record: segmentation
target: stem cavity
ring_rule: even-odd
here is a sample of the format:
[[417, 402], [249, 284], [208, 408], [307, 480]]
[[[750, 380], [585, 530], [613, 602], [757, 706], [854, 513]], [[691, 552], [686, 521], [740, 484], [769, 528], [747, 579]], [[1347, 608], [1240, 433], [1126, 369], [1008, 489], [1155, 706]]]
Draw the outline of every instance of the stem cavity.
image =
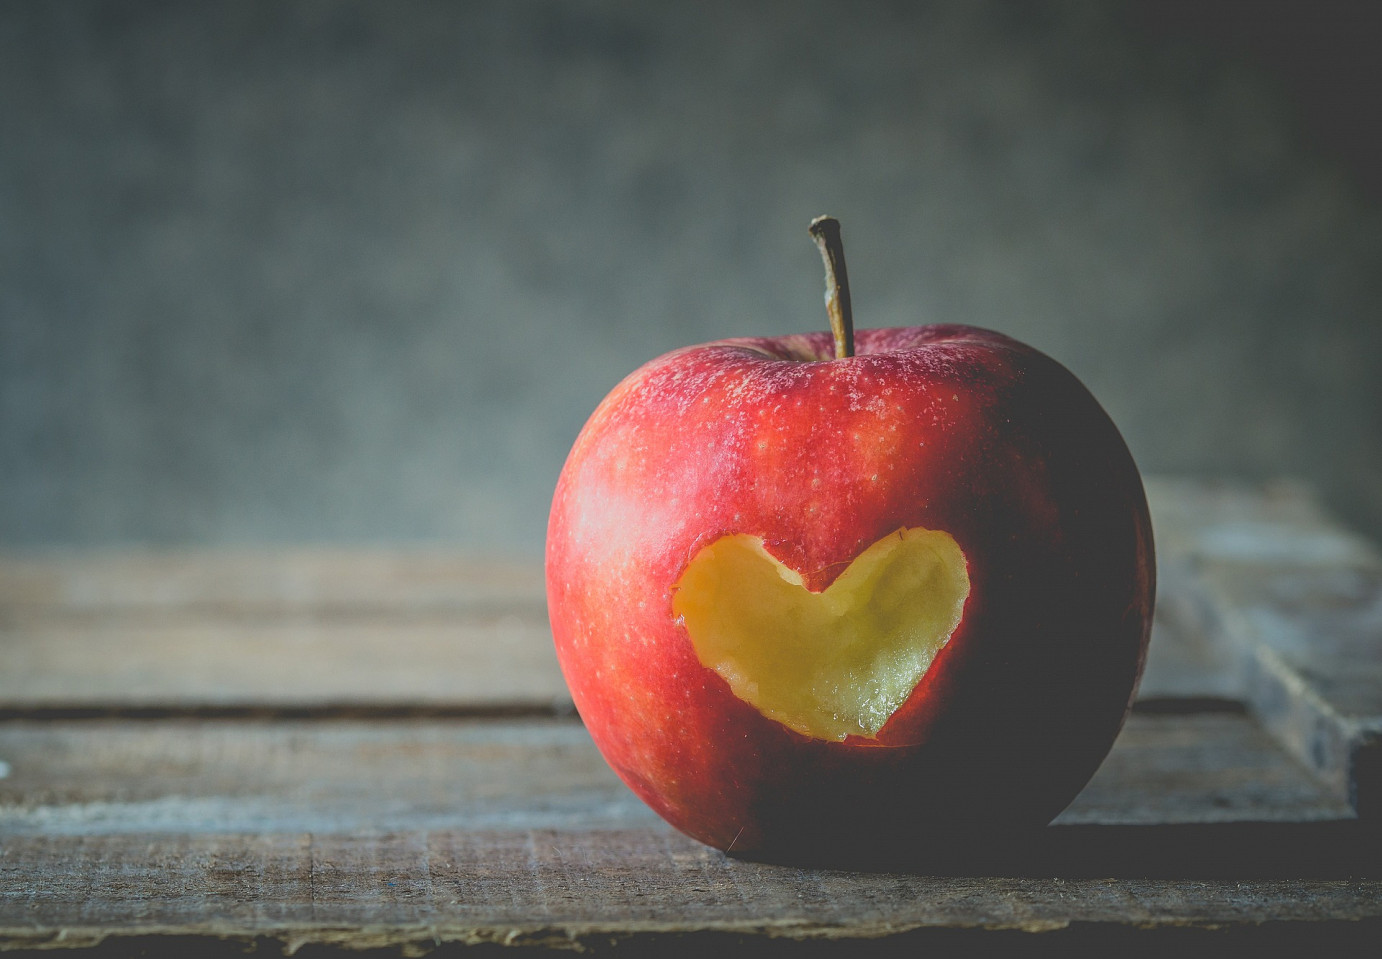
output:
[[836, 359], [854, 356], [854, 340], [851, 302], [839, 220], [829, 216], [820, 216], [812, 220], [808, 229], [821, 253], [826, 273], [825, 304], [834, 341]]

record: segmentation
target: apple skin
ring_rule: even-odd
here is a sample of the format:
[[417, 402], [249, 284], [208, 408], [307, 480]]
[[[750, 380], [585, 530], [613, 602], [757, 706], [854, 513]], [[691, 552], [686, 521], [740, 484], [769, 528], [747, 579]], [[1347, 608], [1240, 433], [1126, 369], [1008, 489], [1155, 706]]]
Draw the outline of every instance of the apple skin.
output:
[[[546, 568], [549, 612], [558, 658], [580, 715], [606, 760], [627, 785], [673, 826], [708, 844], [737, 854], [790, 858], [831, 843], [883, 845], [956, 831], [1019, 828], [1047, 823], [1073, 799], [1103, 760], [1129, 711], [1146, 656], [1155, 586], [1152, 532], [1140, 475], [1117, 429], [1087, 389], [1063, 366], [1032, 348], [993, 331], [951, 325], [859, 331], [854, 356], [835, 360], [829, 334], [727, 340], [673, 351], [632, 372], [597, 408], [574, 444], [556, 488], [548, 529]], [[725, 680], [701, 662], [672, 609], [672, 588], [696, 551], [728, 533], [749, 533], [821, 591], [866, 547], [902, 526], [946, 530], [965, 553], [971, 585], [961, 622], [910, 696], [873, 739], [818, 740], [790, 730], [734, 695]]]

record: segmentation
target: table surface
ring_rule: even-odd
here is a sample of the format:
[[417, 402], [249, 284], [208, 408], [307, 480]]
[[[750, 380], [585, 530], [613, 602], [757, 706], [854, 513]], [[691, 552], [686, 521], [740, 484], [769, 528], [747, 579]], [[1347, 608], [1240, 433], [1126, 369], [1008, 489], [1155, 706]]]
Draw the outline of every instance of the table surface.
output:
[[1324, 516], [1307, 490], [1286, 482], [1252, 489], [1213, 481], [1150, 481], [1161, 585], [1151, 656], [1135, 710], [1107, 761], [1079, 798], [1048, 828], [984, 845], [938, 842], [815, 869], [734, 860], [661, 824], [606, 768], [573, 711], [550, 648], [539, 566], [441, 553], [357, 548], [164, 552], [130, 549], [0, 555], [0, 949], [102, 955], [360, 952], [398, 955], [577, 948], [619, 954], [698, 952], [913, 954], [922, 949], [1042, 954], [1075, 948], [1207, 952], [1236, 944], [1367, 952], [1382, 942], [1382, 562], [1374, 549]]

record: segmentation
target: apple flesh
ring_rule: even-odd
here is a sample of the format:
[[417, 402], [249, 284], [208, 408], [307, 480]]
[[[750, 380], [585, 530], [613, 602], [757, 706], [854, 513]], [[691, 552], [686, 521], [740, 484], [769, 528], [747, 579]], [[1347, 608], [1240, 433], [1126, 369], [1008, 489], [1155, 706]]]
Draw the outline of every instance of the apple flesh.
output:
[[890, 843], [958, 829], [1013, 827], [1047, 822], [1069, 803], [1102, 761], [1127, 715], [1145, 657], [1154, 591], [1152, 534], [1139, 474], [1114, 424], [1076, 378], [1051, 358], [998, 333], [958, 325], [861, 330], [855, 355], [836, 359], [829, 334], [724, 341], [675, 351], [636, 370], [603, 401], [580, 434], [558, 481], [549, 523], [547, 561], [549, 611], [558, 657], [580, 714], [607, 761], [628, 785], [674, 826], [707, 843], [737, 853], [790, 858], [824, 843]]
[[873, 738], [908, 697], [959, 623], [969, 586], [964, 558], [953, 538], [944, 532], [904, 529], [871, 545], [821, 593], [807, 591], [801, 576], [768, 553], [760, 539], [742, 534], [728, 535], [700, 549], [672, 590], [672, 612], [684, 626], [700, 662], [724, 678], [733, 692], [765, 715], [807, 736], [842, 742], [852, 735]]

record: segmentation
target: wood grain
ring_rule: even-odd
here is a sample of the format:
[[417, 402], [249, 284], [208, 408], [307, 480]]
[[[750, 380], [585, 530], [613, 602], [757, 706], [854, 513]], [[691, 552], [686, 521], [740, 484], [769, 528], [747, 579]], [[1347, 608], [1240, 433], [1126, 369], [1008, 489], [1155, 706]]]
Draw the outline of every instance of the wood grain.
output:
[[[552, 652], [540, 563], [484, 561], [446, 553], [361, 548], [330, 550], [241, 550], [232, 552], [127, 550], [0, 554], [0, 714], [239, 710], [401, 709], [570, 711], [569, 698]], [[1172, 615], [1159, 617], [1140, 696], [1147, 700], [1235, 698], [1243, 694], [1230, 657], [1193, 624]], [[1164, 550], [1163, 592], [1176, 590], [1175, 540]]]
[[238, 619], [304, 615], [435, 615], [439, 613], [538, 611], [544, 609], [545, 591], [541, 562], [463, 555], [448, 551], [369, 548], [287, 548], [182, 550], [135, 548], [14, 552], [0, 556], [0, 605], [9, 615], [79, 617], [104, 621], [124, 616], [143, 617], [159, 613]]
[[1305, 489], [1287, 484], [1256, 492], [1224, 484], [1166, 483], [1152, 486], [1159, 544], [1165, 544], [1167, 577], [1157, 615], [1167, 627], [1202, 647], [1216, 648], [1225, 661], [1219, 673], [1230, 680], [1229, 692], [1240, 697], [1293, 754], [1348, 799], [1362, 817], [1382, 818], [1382, 557], [1372, 545], [1329, 520]]
[[[649, 826], [657, 820], [609, 771], [581, 725], [574, 720], [515, 719], [511, 720], [285, 721], [29, 721], [0, 723], [0, 755], [9, 771], [0, 782], [0, 837], [25, 835], [72, 836], [124, 833], [258, 832], [464, 829], [587, 829]], [[1240, 713], [1134, 715], [1101, 770], [1058, 822], [1067, 825], [1126, 825], [1344, 821], [1353, 818], [1347, 804], [1281, 752], [1255, 722]]]
[[[0, 876], [43, 877], [18, 895], [0, 900], [0, 935], [10, 947], [43, 945], [71, 948], [120, 938], [225, 939], [287, 947], [335, 945], [426, 949], [448, 943], [589, 947], [654, 943], [671, 935], [715, 942], [729, 936], [757, 949], [777, 941], [835, 942], [846, 955], [869, 940], [886, 939], [893, 948], [926, 944], [928, 933], [1015, 932], [1040, 936], [1094, 930], [1147, 931], [1192, 928], [1212, 932], [1215, 944], [1232, 943], [1225, 931], [1308, 925], [1317, 947], [1335, 936], [1376, 935], [1382, 913], [1382, 879], [1204, 875], [1181, 881], [1136, 876], [938, 875], [923, 858], [911, 868], [812, 870], [734, 860], [660, 827], [609, 831], [401, 832], [365, 835], [118, 835], [93, 837], [80, 844], [23, 839], [7, 843], [0, 857]], [[1085, 847], [1120, 850], [1118, 837], [1096, 838]]]
[[1300, 487], [1151, 482], [1161, 593], [1141, 703], [1096, 777], [1054, 825], [1039, 831], [963, 837], [921, 832], [878, 849], [823, 849], [813, 868], [733, 860], [682, 837], [656, 819], [607, 769], [574, 716], [550, 647], [539, 566], [390, 550], [113, 551], [0, 557], [0, 949], [89, 949], [97, 955], [359, 952], [405, 955], [534, 946], [629, 954], [915, 954], [1222, 953], [1226, 947], [1370, 954], [1382, 936], [1382, 862], [1376, 812], [1381, 568], [1373, 549], [1333, 524]]
[[0, 724], [0, 751], [11, 771], [0, 783], [0, 946], [97, 949], [108, 954], [228, 943], [287, 950], [308, 946], [416, 950], [449, 943], [664, 950], [671, 943], [749, 950], [789, 942], [836, 944], [850, 953], [871, 942], [901, 948], [996, 932], [1041, 938], [1044, 946], [1118, 942], [1118, 931], [1199, 930], [1220, 946], [1225, 928], [1251, 937], [1266, 923], [1347, 938], [1382, 919], [1382, 882], [1370, 851], [1374, 836], [1243, 713], [1136, 715], [1090, 786], [1053, 827], [1025, 834], [901, 839], [884, 850], [837, 850], [834, 867], [811, 869], [734, 860], [680, 836], [660, 822], [613, 777], [576, 721], [555, 719], [395, 721], [13, 721]]
[[347, 551], [268, 551], [256, 553], [82, 553], [0, 558], [0, 709], [66, 711], [241, 709], [304, 709], [362, 707], [570, 711], [569, 697], [553, 654], [546, 617], [541, 568], [535, 564], [485, 563], [445, 554], [362, 549]]
[[54, 710], [197, 709], [209, 706], [275, 710], [369, 706], [510, 710], [570, 711], [569, 696], [556, 662], [546, 621], [514, 614], [495, 618], [414, 619], [403, 622], [351, 620], [328, 622], [313, 619], [244, 623], [187, 619], [134, 626], [122, 623], [73, 624], [48, 621], [0, 631], [0, 702], [14, 714], [44, 706]]

